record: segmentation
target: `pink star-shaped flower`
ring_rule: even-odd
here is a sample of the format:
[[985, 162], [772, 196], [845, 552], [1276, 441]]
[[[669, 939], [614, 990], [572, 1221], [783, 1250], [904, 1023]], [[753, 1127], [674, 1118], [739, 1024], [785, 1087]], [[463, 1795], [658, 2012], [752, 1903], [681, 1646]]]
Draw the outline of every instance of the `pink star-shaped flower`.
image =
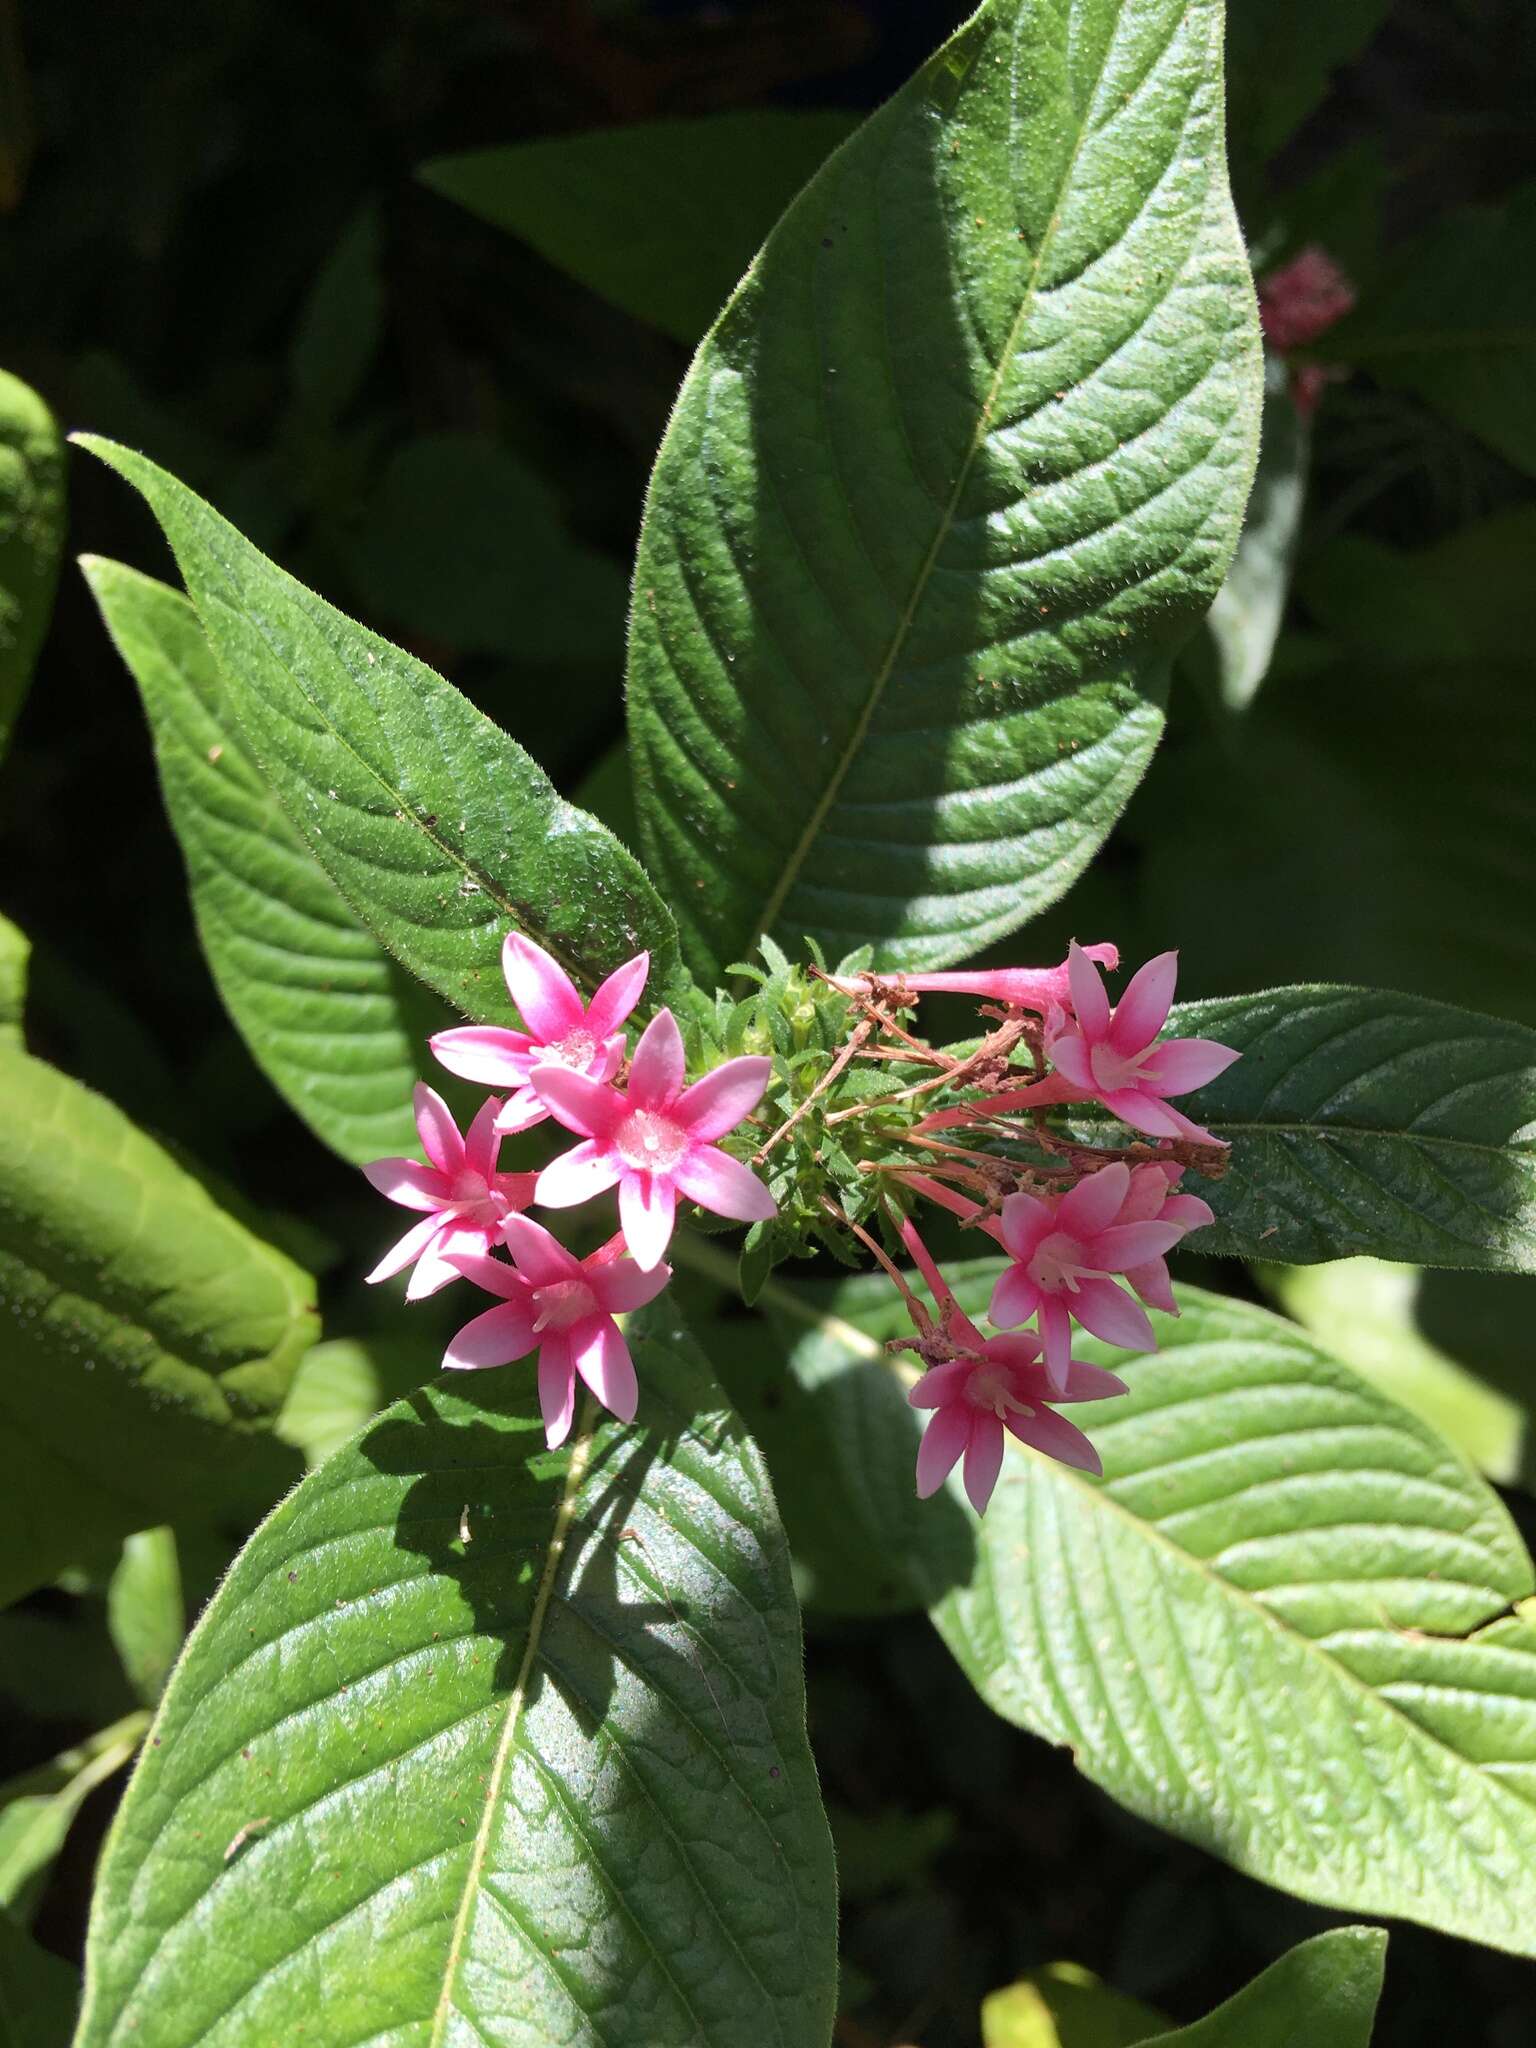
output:
[[371, 1184], [389, 1199], [406, 1208], [427, 1212], [425, 1219], [406, 1233], [367, 1276], [368, 1283], [383, 1281], [415, 1263], [406, 1298], [413, 1301], [431, 1294], [459, 1277], [447, 1254], [455, 1252], [484, 1252], [499, 1239], [504, 1219], [527, 1206], [534, 1192], [535, 1174], [497, 1172], [499, 1098], [488, 1098], [462, 1137], [446, 1104], [430, 1087], [418, 1082], [413, 1099], [418, 1131], [430, 1165], [401, 1157], [378, 1159], [362, 1169]]
[[[1057, 1073], [1050, 1080], [1067, 1084], [1051, 1091], [1057, 1099], [1097, 1099], [1128, 1127], [1154, 1136], [1220, 1142], [1164, 1099], [1199, 1088], [1229, 1067], [1241, 1054], [1212, 1041], [1188, 1037], [1157, 1041], [1171, 1006], [1177, 975], [1177, 952], [1161, 953], [1138, 970], [1112, 1010], [1095, 964], [1074, 941], [1070, 949], [1068, 967], [1073, 1017], [1058, 1012], [1048, 1021], [1045, 1050]], [[1034, 1091], [1044, 1100], [1047, 1088]]]
[[1013, 1263], [996, 1283], [988, 1313], [994, 1324], [1007, 1329], [1037, 1315], [1048, 1383], [1059, 1394], [1068, 1385], [1072, 1317], [1102, 1340], [1132, 1351], [1154, 1351], [1156, 1341], [1144, 1309], [1110, 1277], [1160, 1258], [1185, 1234], [1182, 1225], [1171, 1221], [1117, 1222], [1130, 1191], [1130, 1168], [1122, 1161], [1096, 1170], [1059, 1199], [1013, 1194], [1003, 1204], [999, 1235]]
[[575, 1206], [617, 1184], [622, 1235], [638, 1267], [647, 1272], [661, 1260], [671, 1236], [679, 1195], [717, 1214], [741, 1221], [768, 1220], [778, 1212], [769, 1191], [746, 1166], [718, 1149], [716, 1143], [751, 1113], [765, 1091], [772, 1067], [768, 1057], [730, 1059], [687, 1088], [682, 1037], [670, 1010], [661, 1009], [646, 1028], [633, 1054], [625, 1093], [568, 1068], [540, 1064], [532, 1070], [531, 1084], [557, 1120], [586, 1140], [546, 1166], [537, 1179], [535, 1199], [553, 1208]]
[[547, 1231], [524, 1216], [506, 1219], [505, 1240], [513, 1265], [480, 1254], [454, 1255], [457, 1269], [501, 1301], [470, 1321], [453, 1338], [443, 1359], [445, 1369], [480, 1369], [499, 1366], [538, 1350], [537, 1382], [548, 1447], [556, 1448], [568, 1437], [573, 1421], [577, 1375], [620, 1421], [633, 1421], [639, 1396], [631, 1353], [613, 1317], [642, 1307], [658, 1296], [672, 1276], [663, 1264], [646, 1273], [621, 1256], [618, 1238], [579, 1261]]
[[[1183, 1168], [1170, 1161], [1149, 1161], [1131, 1169], [1128, 1193], [1114, 1221], [1119, 1225], [1153, 1222], [1178, 1224], [1182, 1234], [1214, 1223], [1214, 1215], [1208, 1204], [1196, 1196], [1175, 1192]], [[1170, 1314], [1179, 1314], [1164, 1256], [1159, 1256], [1126, 1268], [1123, 1276], [1145, 1303]]]
[[528, 1081], [536, 1065], [562, 1066], [604, 1084], [618, 1072], [625, 1050], [624, 1024], [640, 998], [648, 974], [649, 954], [643, 952], [608, 975], [587, 1005], [568, 975], [546, 951], [519, 933], [509, 933], [503, 944], [502, 959], [507, 988], [527, 1029], [521, 1032], [492, 1026], [461, 1026], [437, 1034], [429, 1041], [436, 1058], [452, 1073], [487, 1086], [512, 1091], [497, 1123], [503, 1135], [523, 1131], [546, 1119], [550, 1113]]

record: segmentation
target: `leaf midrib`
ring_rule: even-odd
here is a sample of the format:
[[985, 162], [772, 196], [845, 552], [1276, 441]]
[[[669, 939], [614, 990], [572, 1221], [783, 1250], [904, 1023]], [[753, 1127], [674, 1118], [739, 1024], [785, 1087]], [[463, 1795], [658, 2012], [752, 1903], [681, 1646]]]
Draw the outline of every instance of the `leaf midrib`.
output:
[[442, 1988], [425, 2048], [441, 2048], [453, 2006], [453, 1995], [499, 1809], [501, 1789], [517, 1738], [528, 1687], [538, 1657], [544, 1625], [594, 1441], [595, 1402], [590, 1393], [584, 1393], [578, 1439], [572, 1449], [542, 1573], [531, 1611], [524, 1653], [505, 1709], [504, 1725], [488, 1780], [482, 1817], [464, 1879], [462, 1895], [444, 1964]]
[[[992, 414], [1013, 360], [1019, 336], [1037, 301], [1042, 270], [1060, 226], [1062, 208], [1089, 132], [1088, 118], [1119, 37], [1113, 32], [1106, 43], [1097, 76], [1085, 102], [1088, 111], [1079, 117], [1072, 150], [1055, 193], [1046, 228], [1032, 261], [1020, 305], [1009, 327], [967, 451], [906, 604], [854, 728], [759, 917], [750, 944], [754, 948], [771, 933], [869, 731], [915, 619], [940, 552], [953, 527], [956, 511], [978, 454], [984, 446]], [[821, 333], [817, 331], [818, 360], [822, 356]]]
[[[1226, 1599], [1233, 1601], [1240, 1611], [1256, 1614], [1274, 1634], [1291, 1644], [1300, 1644], [1332, 1678], [1346, 1682], [1382, 1712], [1401, 1723], [1415, 1739], [1442, 1753], [1498, 1799], [1511, 1798], [1521, 1812], [1532, 1813], [1532, 1804], [1485, 1773], [1477, 1764], [1416, 1721], [1324, 1649], [1317, 1640], [1296, 1629], [1258, 1599], [1242, 1591], [1202, 1559], [1177, 1544], [1162, 1531], [1121, 1504], [1106, 1487], [1091, 1485], [1086, 1479], [1010, 1438], [1007, 1447], [1048, 1467], [1050, 1481], [1071, 1486], [1079, 1496], [1112, 1510], [1144, 1540], [1159, 1546], [1183, 1564], [1193, 1567]], [[842, 1344], [856, 1356], [883, 1362], [898, 1378], [914, 1384], [918, 1374], [857, 1326], [817, 1308], [771, 1278], [761, 1294], [795, 1319]], [[1456, 1639], [1464, 1641], [1504, 1610], [1501, 1604]], [[1536, 1591], [1536, 1570], [1532, 1570], [1529, 1592]]]
[[1536, 1161], [1536, 1140], [1499, 1144], [1486, 1141], [1415, 1131], [1409, 1127], [1383, 1128], [1333, 1123], [1240, 1121], [1209, 1112], [1212, 1126], [1246, 1136], [1283, 1135], [1318, 1140], [1340, 1138], [1410, 1143], [1425, 1148], [1464, 1150], [1494, 1158]]

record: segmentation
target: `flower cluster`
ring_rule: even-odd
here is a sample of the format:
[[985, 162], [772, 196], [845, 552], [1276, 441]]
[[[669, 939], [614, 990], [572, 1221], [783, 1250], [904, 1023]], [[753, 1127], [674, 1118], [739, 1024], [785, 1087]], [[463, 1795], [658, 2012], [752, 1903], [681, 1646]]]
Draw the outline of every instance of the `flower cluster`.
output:
[[[389, 1157], [363, 1169], [374, 1187], [400, 1205], [427, 1212], [367, 1277], [376, 1282], [414, 1266], [406, 1297], [417, 1299], [464, 1275], [500, 1300], [458, 1332], [443, 1359], [448, 1368], [494, 1367], [538, 1351], [538, 1389], [549, 1445], [562, 1443], [571, 1428], [577, 1375], [624, 1422], [634, 1419], [638, 1392], [630, 1353], [614, 1317], [655, 1299], [671, 1276], [665, 1260], [679, 1196], [733, 1220], [767, 1221], [776, 1204], [753, 1172], [718, 1146], [755, 1109], [767, 1085], [771, 1063], [765, 1056], [729, 1059], [687, 1087], [682, 1036], [670, 1010], [660, 1009], [642, 1032], [625, 1073], [626, 1025], [644, 990], [650, 959], [643, 952], [606, 978], [587, 1005], [559, 963], [532, 941], [512, 933], [502, 947], [505, 982], [526, 1030], [472, 1026], [443, 1031], [430, 1042], [442, 1066], [465, 1079], [510, 1092], [488, 1098], [462, 1137], [442, 1098], [422, 1083], [415, 1091], [416, 1124], [428, 1163]], [[571, 1208], [617, 1186], [620, 1232], [581, 1261], [523, 1212], [531, 1205]], [[536, 1173], [498, 1171], [500, 1143], [550, 1118], [582, 1141]]]
[[[1056, 1408], [1125, 1391], [1119, 1378], [1072, 1356], [1075, 1327], [1131, 1354], [1156, 1348], [1150, 1309], [1177, 1315], [1166, 1258], [1185, 1235], [1212, 1222], [1211, 1208], [1180, 1185], [1188, 1171], [1219, 1178], [1227, 1147], [1178, 1105], [1239, 1056], [1203, 1038], [1165, 1037], [1178, 961], [1169, 951], [1144, 964], [1113, 1003], [1102, 976], [1119, 968], [1114, 945], [1073, 946], [1059, 966], [883, 976], [866, 971], [796, 970], [771, 946], [757, 998], [700, 1000], [687, 1014], [704, 1073], [689, 1084], [684, 1036], [670, 1009], [657, 1010], [630, 1051], [626, 1026], [644, 991], [649, 962], [643, 954], [611, 973], [587, 1003], [549, 954], [516, 933], [504, 943], [506, 982], [525, 1029], [470, 1026], [438, 1034], [432, 1049], [450, 1071], [495, 1089], [462, 1136], [434, 1091], [419, 1086], [415, 1106], [426, 1161], [384, 1159], [365, 1169], [379, 1191], [423, 1216], [368, 1277], [414, 1269], [406, 1293], [416, 1299], [463, 1275], [496, 1299], [453, 1338], [443, 1363], [461, 1370], [503, 1365], [537, 1351], [537, 1386], [550, 1445], [570, 1433], [578, 1378], [622, 1421], [637, 1413], [637, 1376], [618, 1318], [661, 1293], [679, 1199], [749, 1226], [741, 1275], [749, 1300], [779, 1260], [826, 1250], [853, 1264], [862, 1245], [898, 1286], [916, 1332], [892, 1347], [917, 1351], [924, 1367], [909, 1400], [929, 1415], [916, 1467], [919, 1495], [934, 1493], [957, 1463], [977, 1511], [991, 1498], [1008, 1433], [1049, 1457], [1097, 1472], [1094, 1447]], [[992, 1239], [1006, 1257], [985, 1312], [995, 1334], [983, 1334], [937, 1266], [912, 1217], [925, 1201]], [[619, 1231], [581, 1259], [525, 1211], [572, 1208], [616, 1189]], [[928, 1044], [903, 1023], [933, 992], [979, 999], [981, 1037], [949, 1050]], [[537, 1172], [501, 1172], [500, 1142], [550, 1120], [578, 1141]], [[721, 1144], [748, 1119], [767, 1131], [747, 1164]], [[896, 1258], [903, 1251], [926, 1283], [934, 1309], [920, 1299]]]

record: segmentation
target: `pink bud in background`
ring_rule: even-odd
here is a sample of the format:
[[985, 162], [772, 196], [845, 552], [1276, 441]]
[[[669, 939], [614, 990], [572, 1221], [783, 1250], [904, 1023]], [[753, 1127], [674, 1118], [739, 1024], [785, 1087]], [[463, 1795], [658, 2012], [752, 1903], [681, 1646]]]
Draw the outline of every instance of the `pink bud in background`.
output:
[[1268, 273], [1258, 284], [1259, 311], [1264, 339], [1281, 354], [1311, 345], [1355, 307], [1357, 296], [1346, 274], [1321, 246], [1311, 243], [1285, 264]]
[[495, 1125], [502, 1106], [498, 1098], [487, 1099], [463, 1138], [445, 1102], [425, 1084], [417, 1083], [413, 1096], [417, 1128], [430, 1165], [400, 1157], [381, 1159], [362, 1168], [372, 1186], [402, 1207], [427, 1212], [425, 1219], [405, 1234], [366, 1277], [369, 1283], [380, 1282], [415, 1264], [406, 1297], [412, 1301], [434, 1292], [458, 1277], [449, 1253], [483, 1253], [500, 1239], [504, 1219], [526, 1207], [532, 1198], [536, 1176], [531, 1173], [498, 1173], [495, 1164], [500, 1144]]

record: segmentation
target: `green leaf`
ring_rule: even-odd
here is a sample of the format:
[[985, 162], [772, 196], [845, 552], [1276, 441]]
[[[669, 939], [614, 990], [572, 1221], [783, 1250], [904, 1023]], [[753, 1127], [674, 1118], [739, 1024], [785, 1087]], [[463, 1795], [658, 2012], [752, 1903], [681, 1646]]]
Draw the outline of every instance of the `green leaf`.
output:
[[9, 1914], [19, 1922], [29, 1922], [47, 1874], [87, 1796], [130, 1762], [145, 1733], [150, 1716], [140, 1709], [41, 1766], [0, 1786], [0, 1922]]
[[1355, 655], [1367, 657], [1378, 674], [1383, 659], [1390, 664], [1393, 687], [1400, 687], [1401, 664], [1459, 663], [1467, 675], [1473, 663], [1525, 663], [1536, 635], [1536, 587], [1526, 573], [1536, 548], [1536, 506], [1521, 505], [1461, 526], [1430, 546], [1401, 550], [1351, 530], [1311, 553], [1298, 579], [1299, 594], [1320, 626]]
[[229, 1514], [271, 1499], [289, 1477], [289, 1456], [263, 1440], [300, 1354], [316, 1335], [313, 1283], [281, 1253], [255, 1237], [213, 1200], [201, 1184], [103, 1098], [26, 1054], [0, 1047], [0, 1098], [7, 1110], [6, 1144], [0, 1148], [0, 1305], [9, 1334], [0, 1403], [8, 1444], [7, 1484], [0, 1492], [0, 1606], [53, 1576], [88, 1543], [163, 1521], [168, 1513]]
[[1328, 91], [1332, 71], [1358, 54], [1387, 15], [1392, 0], [1235, 0], [1227, 15], [1227, 74], [1233, 156], [1253, 171], [1265, 165]]
[[1521, 1025], [1396, 993], [1337, 987], [1299, 987], [1177, 1006], [1168, 1028], [1240, 1048], [1243, 1057], [1191, 1100], [1202, 1122], [1234, 1148], [1225, 1179], [1200, 1186], [1216, 1213], [1216, 1224], [1200, 1239], [1200, 1249], [1299, 1264], [1363, 1253], [1404, 1262], [1536, 1273], [1536, 1033]]
[[1491, 1479], [1506, 1485], [1519, 1482], [1525, 1462], [1526, 1410], [1424, 1336], [1415, 1312], [1424, 1276], [1419, 1269], [1361, 1257], [1302, 1267], [1260, 1267], [1259, 1278], [1283, 1308], [1348, 1365], [1432, 1426]]
[[295, 2040], [320, 2048], [385, 2038], [428, 2044], [555, 2041], [609, 2048], [762, 2043], [825, 2048], [832, 2022], [834, 1903], [830, 1846], [805, 1736], [799, 1631], [782, 1537], [758, 1456], [674, 1318], [654, 1310], [630, 1324], [642, 1392], [638, 1427], [584, 1415], [571, 1446], [545, 1452], [530, 1369], [433, 1382], [370, 1426], [284, 1501], [247, 1547], [191, 1638], [105, 1851], [92, 1924], [81, 2048], [132, 2038], [137, 2048]]
[[368, 610], [401, 630], [465, 652], [498, 653], [529, 663], [617, 662], [622, 644], [626, 585], [618, 563], [567, 535], [554, 493], [524, 461], [493, 442], [472, 435], [442, 434], [411, 439], [394, 454], [365, 513], [347, 559]]
[[1492, 206], [1462, 208], [1442, 215], [1425, 233], [1398, 253], [1389, 278], [1359, 313], [1328, 337], [1329, 354], [1368, 369], [1379, 381], [1415, 392], [1528, 473], [1536, 473], [1536, 182], [1528, 182]]
[[825, 165], [779, 225], [692, 364], [652, 477], [635, 576], [628, 697], [644, 851], [675, 902], [687, 960], [700, 976], [747, 954], [764, 932], [797, 951], [808, 933], [834, 958], [868, 940], [880, 968], [941, 966], [1006, 935], [1065, 890], [1112, 826], [1157, 743], [1168, 659], [1215, 594], [1232, 553], [1255, 460], [1261, 376], [1253, 295], [1223, 171], [1218, 0], [993, 0]]
[[710, 324], [784, 206], [851, 129], [854, 117], [839, 113], [760, 108], [550, 137], [434, 160], [418, 173], [428, 186], [533, 246], [540, 254], [627, 311], [692, 345]]
[[312, 285], [290, 345], [288, 362], [291, 385], [307, 422], [333, 423], [353, 402], [378, 352], [383, 330], [385, 302], [381, 263], [381, 235], [377, 209], [369, 205], [350, 221]]
[[0, 1912], [0, 2048], [65, 2048], [70, 2038], [79, 1996], [79, 1983], [75, 1971], [60, 1958], [40, 1946], [4, 1914]]
[[451, 1019], [400, 967], [358, 919], [266, 787], [225, 707], [225, 688], [193, 607], [181, 593], [118, 563], [90, 556], [81, 563], [111, 636], [141, 691], [167, 807], [183, 850], [199, 937], [224, 1003], [253, 1057], [294, 1110], [343, 1157], [357, 1163], [417, 1149], [410, 1090], [428, 1062], [424, 1039]]
[[[1536, 1951], [1536, 1569], [1497, 1495], [1432, 1431], [1275, 1315], [1225, 1297], [1181, 1287], [1182, 1318], [1153, 1315], [1160, 1351], [1131, 1359], [1081, 1335], [1074, 1352], [1127, 1378], [1128, 1396], [1072, 1410], [1104, 1457], [1103, 1483], [1013, 1446], [986, 1517], [977, 1522], [956, 1483], [922, 1505], [911, 1490], [920, 1420], [904, 1399], [913, 1374], [881, 1349], [906, 1323], [890, 1283], [865, 1276], [832, 1289], [769, 1285], [764, 1300], [813, 1335], [788, 1360], [799, 1378], [812, 1341], [818, 1378], [843, 1384], [837, 1436], [845, 1517], [900, 1560], [961, 1667], [1000, 1715], [1072, 1751], [1078, 1768], [1136, 1814], [1301, 1897], [1353, 1911], [1397, 1915], [1525, 1955]], [[1000, 1260], [951, 1263], [945, 1270], [968, 1312], [984, 1311]], [[889, 1486], [867, 1482], [875, 1462], [891, 1470]]]
[[125, 1541], [122, 1558], [109, 1583], [107, 1598], [108, 1627], [126, 1674], [137, 1695], [151, 1706], [158, 1700], [186, 1633], [186, 1616], [176, 1536], [173, 1528], [165, 1526], [133, 1533]]
[[19, 1049], [23, 1048], [23, 1025], [30, 943], [20, 929], [0, 915], [0, 1045]]
[[512, 1015], [498, 961], [508, 926], [534, 936], [588, 988], [643, 946], [653, 953], [651, 996], [659, 998], [677, 969], [672, 919], [637, 863], [597, 822], [561, 800], [536, 764], [449, 684], [412, 657], [349, 620], [278, 569], [196, 496], [147, 459], [91, 435], [78, 439], [142, 491], [166, 532], [222, 673], [226, 701], [263, 776], [314, 854], [368, 930], [420, 978], [479, 1021], [504, 1021]]
[[302, 1452], [311, 1470], [341, 1448], [374, 1415], [433, 1376], [440, 1366], [441, 1337], [436, 1344], [406, 1329], [397, 1335], [338, 1339], [314, 1345], [298, 1363], [275, 1433]]
[[1368, 2048], [1381, 1989], [1387, 1941], [1386, 1931], [1365, 1926], [1332, 1929], [1291, 1949], [1223, 2005], [1196, 2024], [1147, 2039], [1143, 2048], [1301, 2048]]
[[1289, 595], [1293, 563], [1301, 526], [1310, 443], [1310, 429], [1289, 395], [1289, 370], [1278, 358], [1267, 358], [1259, 465], [1233, 563], [1207, 618], [1217, 654], [1221, 699], [1230, 710], [1242, 711], [1252, 702], [1269, 669]]
[[1058, 1963], [1030, 1972], [1025, 1978], [986, 1997], [981, 2006], [982, 2048], [1130, 2048], [1166, 2023], [1150, 2007], [1101, 1983], [1091, 1972], [1071, 1963]]
[[19, 380], [0, 369], [0, 757], [5, 751], [12, 727], [26, 693], [51, 612], [64, 531], [65, 507], [64, 455], [56, 422], [38, 395]]

